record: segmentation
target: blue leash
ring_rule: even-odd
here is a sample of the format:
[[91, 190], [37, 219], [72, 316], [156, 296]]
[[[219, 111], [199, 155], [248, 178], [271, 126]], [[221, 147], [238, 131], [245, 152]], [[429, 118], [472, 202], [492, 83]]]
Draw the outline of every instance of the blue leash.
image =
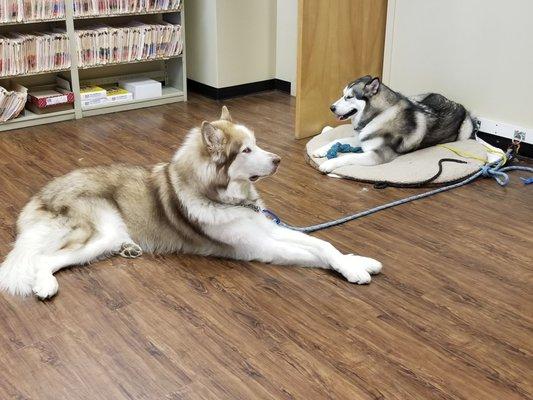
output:
[[[263, 213], [277, 224], [284, 227], [297, 231], [309, 233], [329, 228], [376, 213], [380, 211], [434, 195], [460, 187], [472, 182], [481, 176], [494, 178], [500, 186], [506, 186], [509, 182], [509, 177], [506, 172], [516, 170], [525, 171], [533, 173], [533, 168], [524, 166], [503, 166], [506, 161], [505, 156], [502, 160], [487, 164], [481, 167], [479, 171], [464, 180], [454, 184], [442, 187], [423, 193], [415, 195], [379, 206], [351, 215], [347, 216], [331, 221], [306, 227], [297, 227], [284, 223], [276, 214], [271, 211], [266, 209], [262, 210]], [[508, 160], [511, 154], [507, 154]]]

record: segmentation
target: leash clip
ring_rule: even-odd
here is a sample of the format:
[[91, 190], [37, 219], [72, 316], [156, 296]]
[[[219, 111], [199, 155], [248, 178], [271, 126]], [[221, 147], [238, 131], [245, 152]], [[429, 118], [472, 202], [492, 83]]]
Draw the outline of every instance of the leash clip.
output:
[[281, 221], [279, 217], [273, 212], [267, 209], [262, 209], [262, 213], [269, 219], [276, 223], [278, 226], [281, 222]]

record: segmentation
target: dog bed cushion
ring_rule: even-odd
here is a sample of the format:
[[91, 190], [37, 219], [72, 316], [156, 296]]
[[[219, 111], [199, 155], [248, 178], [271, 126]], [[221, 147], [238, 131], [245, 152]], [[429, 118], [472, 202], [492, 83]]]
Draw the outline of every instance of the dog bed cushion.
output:
[[[487, 159], [487, 150], [485, 146], [474, 139], [445, 144], [457, 152], [441, 146], [435, 146], [399, 156], [391, 162], [375, 166], [361, 166], [353, 165], [340, 167], [332, 172], [329, 176], [340, 177], [360, 181], [373, 183], [378, 182], [387, 184], [391, 186], [415, 186], [426, 181], [439, 171], [438, 161], [443, 158], [448, 158], [466, 161], [466, 164], [451, 162], [442, 162], [442, 173], [431, 184], [443, 184], [458, 181], [473, 174], [479, 170], [480, 166], [484, 164], [480, 159]], [[346, 124], [326, 131], [312, 138], [306, 145], [307, 158], [310, 165], [317, 169], [328, 158], [312, 158], [313, 151], [337, 139], [348, 137], [353, 134], [353, 128], [351, 124]], [[470, 157], [461, 156], [456, 153], [464, 155], [466, 154]], [[346, 154], [339, 154], [340, 158]]]

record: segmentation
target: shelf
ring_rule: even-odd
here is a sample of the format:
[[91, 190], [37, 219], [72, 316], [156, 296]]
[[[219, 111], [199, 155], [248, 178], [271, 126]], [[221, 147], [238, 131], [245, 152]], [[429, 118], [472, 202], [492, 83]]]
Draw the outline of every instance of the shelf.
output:
[[25, 110], [25, 115], [21, 117], [16, 118], [0, 124], [0, 131], [23, 128], [37, 125], [50, 123], [63, 121], [68, 120], [75, 119], [75, 109], [70, 109], [47, 114], [36, 114], [30, 111]]
[[147, 107], [171, 103], [185, 100], [184, 99], [184, 93], [180, 90], [169, 86], [167, 86], [162, 88], [162, 96], [154, 98], [107, 103], [89, 107], [82, 109], [83, 116], [89, 116], [115, 112]]
[[22, 77], [38, 75], [50, 74], [55, 73], [70, 71], [70, 67], [66, 68], [53, 70], [44, 71], [25, 73], [27, 74], [8, 75], [4, 76], [0, 76], [0, 80], [5, 79], [15, 78]]
[[129, 61], [114, 63], [99, 64], [95, 65], [84, 66], [80, 66], [79, 65], [78, 70], [82, 70], [98, 68], [113, 66], [142, 63], [146, 62], [165, 61], [171, 59], [178, 58], [182, 57], [182, 53], [178, 55], [165, 57], [152, 58], [144, 59]]
[[100, 14], [90, 15], [74, 16], [74, 20], [92, 19], [105, 18], [113, 17], [132, 16], [137, 16], [148, 15], [159, 14], [172, 13], [181, 12], [181, 8], [176, 9], [161, 10], [147, 11], [132, 12], [124, 13]]
[[[72, 63], [71, 67], [44, 71], [0, 76], [0, 84], [4, 84], [11, 79], [18, 79], [30, 88], [53, 82], [54, 75], [68, 75], [75, 96], [74, 109], [48, 114], [35, 114], [27, 110], [24, 116], [0, 124], [0, 131], [5, 131], [91, 116], [179, 102], [187, 100], [186, 81], [185, 43], [181, 54], [172, 56], [158, 57], [113, 63], [82, 66], [75, 65], [78, 55], [76, 48], [77, 35], [76, 30], [77, 24], [81, 27], [105, 21], [98, 19], [122, 17], [125, 21], [130, 16], [139, 16], [137, 19], [156, 22], [165, 20], [169, 22], [184, 25], [185, 10], [182, 4], [176, 8], [160, 10], [73, 16], [72, 1], [66, 0], [70, 7], [66, 7], [66, 15], [62, 18], [54, 18], [16, 22], [0, 23], [0, 31], [17, 30], [24, 31], [48, 29], [47, 23], [58, 22], [57, 26], [62, 27], [63, 21], [66, 34], [70, 40], [68, 50]], [[80, 99], [80, 86], [89, 84], [94, 85], [116, 84], [117, 81], [134, 77], [140, 77], [164, 82], [168, 85], [162, 88], [162, 95], [157, 98], [127, 101], [103, 104], [83, 109]], [[39, 24], [43, 25], [35, 25], [23, 26], [23, 24]], [[141, 18], [144, 14], [148, 17]]]
[[2, 22], [0, 23], [0, 27], [4, 26], [19, 25], [33, 24], [44, 23], [61, 21], [65, 21], [66, 19], [65, 17], [61, 17], [59, 18], [42, 19], [32, 20], [28, 20], [17, 22], [19, 21]]

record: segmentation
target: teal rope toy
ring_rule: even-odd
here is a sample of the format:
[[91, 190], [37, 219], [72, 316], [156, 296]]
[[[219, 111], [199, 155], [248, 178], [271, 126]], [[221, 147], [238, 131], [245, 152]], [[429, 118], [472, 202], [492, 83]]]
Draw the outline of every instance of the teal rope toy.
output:
[[326, 154], [327, 159], [337, 158], [339, 152], [340, 153], [362, 153], [363, 151], [361, 147], [352, 147], [351, 145], [347, 144], [343, 144], [339, 142], [336, 142], [328, 151]]

